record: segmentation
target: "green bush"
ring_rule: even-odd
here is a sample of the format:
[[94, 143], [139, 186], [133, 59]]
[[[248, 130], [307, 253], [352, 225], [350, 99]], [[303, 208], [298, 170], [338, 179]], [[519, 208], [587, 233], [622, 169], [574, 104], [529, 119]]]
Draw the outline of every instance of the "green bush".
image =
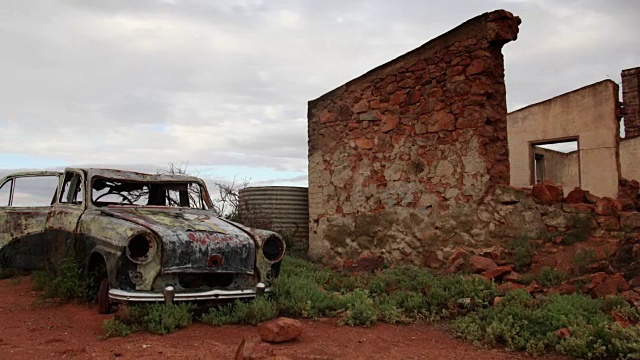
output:
[[330, 313], [344, 308], [344, 302], [340, 293], [328, 291], [323, 287], [334, 275], [331, 271], [323, 269], [316, 265], [297, 259], [287, 259], [283, 263], [280, 276], [276, 280], [273, 287], [274, 297], [279, 312], [283, 315], [316, 318], [314, 317], [325, 316]]
[[[626, 313], [632, 313], [627, 304], [618, 297], [610, 300], [594, 299], [581, 294], [563, 295], [553, 295], [536, 299], [521, 290], [508, 293], [502, 301], [491, 308], [483, 309], [458, 319], [451, 325], [455, 334], [473, 342], [487, 345], [502, 344], [512, 350], [523, 350], [536, 355], [552, 350], [557, 350], [565, 354], [585, 358], [627, 358], [638, 345], [638, 328], [619, 329], [610, 314], [612, 307]], [[563, 340], [555, 332], [563, 328], [568, 328], [572, 334]]]
[[91, 279], [84, 273], [80, 264], [72, 255], [66, 255], [60, 262], [58, 267], [54, 270], [34, 272], [32, 276], [34, 289], [42, 292], [43, 298], [57, 298], [64, 301], [75, 300], [86, 302], [90, 302], [94, 301], [96, 296], [95, 285]]
[[367, 327], [373, 325], [376, 321], [378, 316], [373, 301], [365, 291], [357, 289], [346, 297], [347, 309], [346, 314], [342, 320], [342, 323], [351, 326], [363, 326]]
[[549, 287], [560, 285], [565, 278], [566, 278], [565, 274], [557, 270], [553, 269], [549, 267], [542, 267], [537, 277], [537, 280], [542, 286]]
[[508, 243], [506, 247], [509, 251], [511, 255], [510, 261], [514, 264], [514, 269], [520, 272], [524, 272], [529, 269], [533, 261], [533, 257], [539, 246], [535, 243], [534, 243], [530, 237], [521, 236], [513, 239]]
[[236, 301], [234, 304], [228, 304], [223, 306], [211, 308], [209, 311], [201, 316], [200, 320], [212, 326], [218, 326], [228, 324], [249, 324], [254, 325], [274, 318], [278, 316], [278, 312], [276, 303], [264, 297], [259, 297], [254, 300], [247, 302]]
[[102, 326], [104, 338], [119, 337], [125, 337], [134, 331], [131, 327], [115, 319], [109, 319], [104, 321]]
[[130, 307], [130, 315], [132, 324], [138, 328], [143, 329], [158, 334], [169, 334], [192, 323], [192, 315], [193, 305], [188, 303], [174, 303], [172, 304], [143, 304]]

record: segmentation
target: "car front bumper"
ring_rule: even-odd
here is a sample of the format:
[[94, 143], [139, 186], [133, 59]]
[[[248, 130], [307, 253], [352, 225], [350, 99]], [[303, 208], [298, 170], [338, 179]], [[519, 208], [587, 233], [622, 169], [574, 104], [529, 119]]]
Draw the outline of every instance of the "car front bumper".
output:
[[[179, 301], [209, 301], [222, 300], [245, 299], [254, 298], [259, 295], [271, 293], [273, 290], [269, 287], [259, 286], [254, 289], [236, 290], [213, 290], [201, 292], [177, 292], [171, 295], [171, 300], [168, 302]], [[116, 289], [109, 289], [109, 300], [116, 302], [167, 302], [167, 298], [166, 293], [159, 292], [127, 291]]]

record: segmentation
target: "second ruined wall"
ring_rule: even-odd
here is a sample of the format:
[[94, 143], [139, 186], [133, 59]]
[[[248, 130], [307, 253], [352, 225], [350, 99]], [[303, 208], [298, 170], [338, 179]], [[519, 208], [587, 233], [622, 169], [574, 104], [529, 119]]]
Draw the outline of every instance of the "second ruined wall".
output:
[[618, 105], [618, 85], [610, 80], [605, 80], [510, 113], [508, 117], [508, 130], [511, 171], [511, 186], [524, 187], [533, 185], [532, 144], [556, 140], [577, 139], [579, 148], [580, 187], [596, 195], [616, 198], [618, 193], [618, 183], [620, 175], [619, 144], [619, 123], [616, 110]]
[[452, 244], [481, 245], [497, 241], [495, 226], [478, 222], [478, 206], [495, 186], [509, 184], [509, 170], [506, 119], [506, 108], [502, 46], [517, 37], [520, 20], [508, 12], [501, 10], [479, 16], [412, 51], [310, 102], [308, 111], [309, 155], [310, 257], [321, 260], [353, 257], [365, 250], [371, 250], [393, 261], [422, 263], [427, 254]]

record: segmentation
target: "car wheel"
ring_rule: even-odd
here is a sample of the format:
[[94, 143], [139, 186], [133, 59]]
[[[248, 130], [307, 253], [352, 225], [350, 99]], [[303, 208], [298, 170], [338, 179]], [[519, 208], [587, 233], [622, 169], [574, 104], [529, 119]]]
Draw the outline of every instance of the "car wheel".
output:
[[113, 307], [110, 301], [108, 294], [110, 288], [108, 278], [105, 277], [100, 281], [97, 295], [98, 311], [101, 314], [108, 314], [113, 312]]

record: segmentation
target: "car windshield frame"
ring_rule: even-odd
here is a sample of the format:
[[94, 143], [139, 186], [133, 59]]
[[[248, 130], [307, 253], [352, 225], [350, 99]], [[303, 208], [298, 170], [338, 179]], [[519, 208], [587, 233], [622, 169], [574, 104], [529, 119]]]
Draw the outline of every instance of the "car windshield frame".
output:
[[[177, 209], [186, 209], [209, 210], [209, 205], [205, 198], [207, 194], [206, 188], [200, 181], [180, 179], [172, 180], [150, 180], [126, 179], [110, 177], [98, 175], [94, 175], [91, 179], [89, 188], [90, 194], [89, 198], [93, 206], [100, 208], [112, 206], [155, 207], [159, 207]], [[99, 199], [109, 194], [118, 196], [120, 201], [100, 201]], [[137, 202], [142, 199], [147, 198], [145, 205]], [[167, 193], [169, 191], [175, 193], [178, 197], [173, 197]], [[107, 192], [99, 193], [105, 189], [109, 189]], [[112, 190], [115, 187], [120, 187], [121, 189]], [[195, 199], [195, 203], [191, 202]]]

